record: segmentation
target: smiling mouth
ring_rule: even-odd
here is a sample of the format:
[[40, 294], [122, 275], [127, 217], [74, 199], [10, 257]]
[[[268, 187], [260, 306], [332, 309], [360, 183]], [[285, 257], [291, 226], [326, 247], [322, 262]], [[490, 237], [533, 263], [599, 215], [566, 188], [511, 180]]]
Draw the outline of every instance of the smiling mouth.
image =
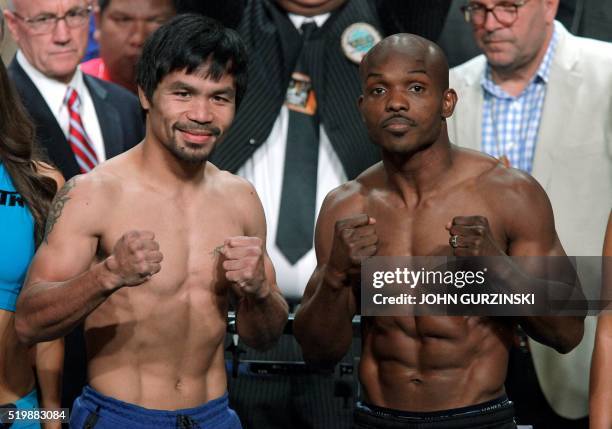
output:
[[190, 142], [197, 143], [204, 143], [212, 139], [216, 134], [209, 132], [197, 132], [185, 130], [181, 130], [177, 130]]

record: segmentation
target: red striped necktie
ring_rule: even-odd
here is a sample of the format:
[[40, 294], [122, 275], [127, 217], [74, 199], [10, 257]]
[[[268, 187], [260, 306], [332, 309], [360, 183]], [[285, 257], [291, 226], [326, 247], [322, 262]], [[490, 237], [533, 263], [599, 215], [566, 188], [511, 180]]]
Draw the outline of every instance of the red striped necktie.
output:
[[69, 114], [69, 126], [68, 141], [75, 156], [77, 162], [82, 173], [86, 173], [92, 170], [98, 163], [97, 157], [90, 140], [86, 133], [81, 119], [80, 110], [81, 102], [77, 92], [73, 87], [68, 87], [64, 102], [67, 105]]

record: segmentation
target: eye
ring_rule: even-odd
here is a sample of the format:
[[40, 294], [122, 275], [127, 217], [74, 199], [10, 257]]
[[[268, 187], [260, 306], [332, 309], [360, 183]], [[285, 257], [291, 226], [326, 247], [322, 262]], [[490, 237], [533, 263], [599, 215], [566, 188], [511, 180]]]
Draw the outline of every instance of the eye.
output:
[[163, 25], [167, 20], [165, 17], [161, 16], [157, 16], [155, 17], [151, 17], [146, 19], [146, 23], [149, 25]]
[[188, 91], [184, 90], [176, 90], [178, 91], [174, 91], [173, 94], [174, 95], [180, 98], [186, 98], [190, 96], [190, 94]]
[[66, 14], [67, 17], [79, 17], [83, 16], [86, 12], [87, 11], [81, 8], [76, 8], [74, 9], [70, 9]]
[[411, 85], [409, 88], [410, 91], [416, 93], [421, 93], [425, 91], [425, 87], [419, 84], [413, 84], [415, 85]]
[[222, 103], [229, 103], [230, 101], [231, 100], [227, 97], [219, 95], [216, 95], [212, 97], [215, 102]]
[[386, 89], [382, 87], [374, 87], [370, 92], [370, 94], [375, 95], [383, 95], [386, 91]]
[[32, 22], [38, 24], [44, 24], [51, 21], [55, 19], [55, 16], [53, 15], [48, 15], [44, 14], [46, 15], [40, 15], [32, 19]]
[[134, 19], [128, 16], [120, 15], [122, 16], [114, 16], [113, 15], [112, 20], [119, 24], [128, 24], [132, 22], [133, 20]]

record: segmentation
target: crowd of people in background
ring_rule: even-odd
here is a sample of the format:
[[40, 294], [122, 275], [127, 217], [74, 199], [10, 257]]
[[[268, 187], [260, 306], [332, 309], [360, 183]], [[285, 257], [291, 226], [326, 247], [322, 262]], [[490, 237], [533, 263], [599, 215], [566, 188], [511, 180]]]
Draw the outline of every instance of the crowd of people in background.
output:
[[[197, 427], [244, 428], [457, 427], [612, 428], [612, 308], [605, 307], [612, 294], [612, 1], [582, 0], [4, 0], [2, 6], [3, 62], [0, 66], [0, 328], [0, 409], [72, 409], [71, 427]], [[462, 255], [607, 257], [585, 259], [580, 281], [601, 284], [601, 315], [453, 321], [447, 318], [359, 318], [360, 265], [368, 256]], [[514, 272], [535, 288], [538, 282], [528, 270]], [[14, 428], [41, 426], [34, 421], [12, 423]], [[48, 421], [43, 427], [60, 427], [60, 421]]]

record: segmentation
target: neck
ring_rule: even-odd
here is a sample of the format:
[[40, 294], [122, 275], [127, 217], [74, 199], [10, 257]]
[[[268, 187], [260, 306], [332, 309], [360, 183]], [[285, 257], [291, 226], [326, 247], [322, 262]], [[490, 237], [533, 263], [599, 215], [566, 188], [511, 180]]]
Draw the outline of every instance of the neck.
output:
[[513, 96], [517, 96], [522, 93], [538, 70], [542, 62], [551, 41], [555, 25], [551, 25], [547, 28], [547, 32], [544, 43], [533, 57], [523, 62], [506, 66], [491, 66], [491, 72], [493, 81], [509, 94]]
[[155, 182], [157, 187], [168, 189], [177, 187], [186, 190], [190, 187], [197, 187], [203, 183], [206, 179], [207, 161], [200, 163], [190, 163], [179, 159], [160, 143], [154, 140], [154, 138], [147, 136], [141, 146], [140, 157], [142, 169], [150, 178], [151, 182]]
[[391, 153], [383, 150], [382, 155], [383, 162], [390, 187], [399, 193], [406, 205], [416, 206], [427, 193], [437, 188], [440, 182], [451, 168], [453, 160], [453, 152], [447, 136], [444, 132], [444, 138], [441, 137], [429, 146], [409, 154]]

